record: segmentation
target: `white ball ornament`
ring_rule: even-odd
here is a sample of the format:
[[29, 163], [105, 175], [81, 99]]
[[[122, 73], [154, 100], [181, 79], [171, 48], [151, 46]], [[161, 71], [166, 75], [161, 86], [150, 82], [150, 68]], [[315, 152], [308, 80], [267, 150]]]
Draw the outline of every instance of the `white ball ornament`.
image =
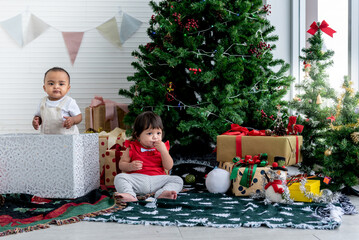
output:
[[205, 183], [207, 190], [212, 193], [226, 193], [228, 190], [231, 184], [230, 177], [230, 173], [227, 171], [223, 169], [220, 168], [216, 168], [214, 169], [208, 173], [206, 178]]

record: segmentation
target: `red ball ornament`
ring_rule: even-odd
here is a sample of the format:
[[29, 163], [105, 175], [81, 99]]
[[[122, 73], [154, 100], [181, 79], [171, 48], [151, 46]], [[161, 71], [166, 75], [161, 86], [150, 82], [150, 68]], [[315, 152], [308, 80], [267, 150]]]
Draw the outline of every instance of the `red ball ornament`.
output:
[[278, 168], [278, 164], [279, 163], [276, 162], [272, 163], [272, 167], [276, 168], [277, 166]]

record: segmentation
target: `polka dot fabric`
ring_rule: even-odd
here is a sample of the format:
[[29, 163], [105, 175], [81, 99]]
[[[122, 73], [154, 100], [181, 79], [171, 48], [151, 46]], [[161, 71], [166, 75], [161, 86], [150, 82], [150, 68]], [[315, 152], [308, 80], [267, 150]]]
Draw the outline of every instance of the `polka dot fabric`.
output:
[[[232, 185], [232, 192], [237, 196], [250, 196], [253, 194], [258, 194], [262, 192], [263, 194], [264, 190], [264, 185], [265, 185], [267, 181], [265, 178], [265, 174], [269, 171], [270, 167], [257, 167], [255, 174], [252, 180], [251, 186], [247, 188], [243, 186], [240, 185], [241, 178], [242, 178], [245, 167], [243, 167], [239, 169], [238, 173], [237, 178], [233, 180]], [[226, 170], [230, 172], [232, 172], [233, 167], [234, 163], [230, 162], [219, 162], [219, 167]]]
[[109, 149], [111, 150], [107, 150], [105, 155], [104, 172], [105, 185], [108, 186], [113, 186], [114, 184], [114, 178], [117, 174], [121, 172], [118, 165], [121, 157], [124, 151], [119, 151], [115, 149]]
[[[101, 184], [106, 184], [105, 173], [105, 166], [106, 158], [109, 157], [110, 152], [108, 152], [109, 148], [108, 144], [109, 140], [108, 139], [109, 137], [105, 135], [101, 136], [99, 136], [99, 152], [100, 172], [100, 180]], [[125, 133], [123, 132], [117, 137], [116, 144], [120, 144], [122, 146], [125, 140], [127, 139]]]

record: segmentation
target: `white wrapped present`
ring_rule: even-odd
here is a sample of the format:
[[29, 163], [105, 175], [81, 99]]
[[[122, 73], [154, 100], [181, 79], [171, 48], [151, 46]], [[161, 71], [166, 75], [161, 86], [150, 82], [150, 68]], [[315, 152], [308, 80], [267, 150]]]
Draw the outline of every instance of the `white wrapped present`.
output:
[[24, 193], [46, 198], [75, 198], [80, 197], [99, 187], [99, 161], [98, 134], [95, 133], [91, 134], [65, 135], [21, 134], [6, 134], [0, 135], [0, 194], [15, 193]]

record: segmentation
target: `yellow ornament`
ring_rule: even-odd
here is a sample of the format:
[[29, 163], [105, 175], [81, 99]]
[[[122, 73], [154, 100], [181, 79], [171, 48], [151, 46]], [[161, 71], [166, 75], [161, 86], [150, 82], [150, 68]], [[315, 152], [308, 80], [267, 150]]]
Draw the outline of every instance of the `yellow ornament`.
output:
[[329, 156], [332, 155], [332, 151], [330, 149], [326, 149], [328, 150], [325, 150], [324, 154], [325, 156]]
[[322, 104], [322, 100], [320, 94], [318, 94], [316, 102], [316, 104]]
[[359, 132], [353, 132], [351, 135], [351, 137], [352, 141], [356, 144], [358, 144], [359, 140]]

